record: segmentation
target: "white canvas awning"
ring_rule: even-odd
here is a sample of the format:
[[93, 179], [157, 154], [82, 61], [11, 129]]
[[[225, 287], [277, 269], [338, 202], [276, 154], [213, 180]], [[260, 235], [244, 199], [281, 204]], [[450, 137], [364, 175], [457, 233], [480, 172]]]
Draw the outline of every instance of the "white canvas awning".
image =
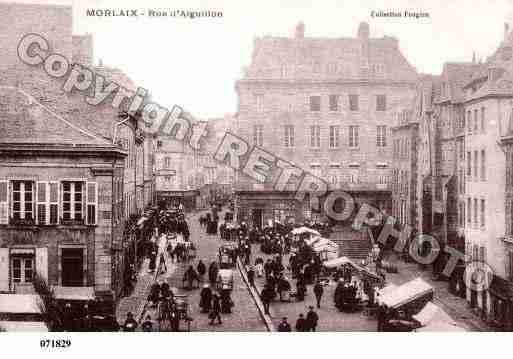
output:
[[36, 322], [14, 321], [0, 321], [0, 330], [4, 330], [8, 332], [48, 332], [49, 330], [47, 326], [44, 322]]
[[320, 236], [320, 233], [317, 231], [307, 227], [302, 227], [296, 228], [292, 230], [292, 234], [296, 235], [301, 234], [308, 233], [314, 235]]
[[425, 326], [435, 323], [440, 322], [452, 324], [456, 325], [456, 322], [441, 308], [432, 302], [428, 302], [422, 310], [418, 314], [411, 316], [415, 319], [422, 325]]
[[416, 329], [415, 332], [466, 332], [467, 330], [457, 325], [448, 323], [434, 323], [427, 326]]
[[54, 293], [56, 299], [63, 300], [79, 300], [83, 301], [90, 300], [95, 300], [94, 287], [70, 287], [56, 286], [52, 286]]
[[434, 292], [434, 288], [420, 277], [408, 282], [407, 282], [402, 285], [398, 286], [395, 290], [388, 292], [381, 296], [381, 302], [385, 305], [390, 308], [395, 308], [412, 301], [423, 296]]
[[7, 313], [30, 314], [41, 314], [40, 306], [42, 302], [39, 296], [34, 294], [0, 294], [0, 313]]
[[350, 263], [348, 264], [353, 264], [353, 263], [348, 257], [342, 256], [335, 259], [330, 260], [323, 263], [323, 266], [327, 268], [336, 268], [344, 264]]

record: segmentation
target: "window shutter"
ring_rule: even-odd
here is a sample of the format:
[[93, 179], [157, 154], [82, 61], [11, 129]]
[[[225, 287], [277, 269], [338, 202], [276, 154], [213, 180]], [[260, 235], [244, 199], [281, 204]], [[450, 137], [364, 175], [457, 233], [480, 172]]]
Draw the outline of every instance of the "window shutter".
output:
[[97, 225], [97, 197], [98, 199], [97, 190], [97, 182], [87, 182], [87, 199], [86, 203], [87, 207], [87, 225]]
[[49, 195], [48, 190], [48, 183], [43, 181], [38, 181], [36, 184], [36, 213], [37, 223], [40, 225], [45, 225], [49, 223], [49, 210], [48, 199]]
[[10, 288], [9, 281], [9, 248], [0, 248], [0, 292], [5, 292], [9, 291], [9, 286]]
[[48, 283], [48, 251], [46, 247], [42, 247], [40, 248], [36, 248], [35, 254], [36, 252], [35, 261], [36, 261], [35, 266], [36, 271], [39, 276]]
[[9, 218], [9, 195], [8, 186], [9, 182], [5, 180], [1, 181], [0, 182], [0, 224], [8, 224]]
[[59, 220], [59, 186], [59, 182], [49, 182], [48, 197], [49, 207], [48, 224], [58, 224]]

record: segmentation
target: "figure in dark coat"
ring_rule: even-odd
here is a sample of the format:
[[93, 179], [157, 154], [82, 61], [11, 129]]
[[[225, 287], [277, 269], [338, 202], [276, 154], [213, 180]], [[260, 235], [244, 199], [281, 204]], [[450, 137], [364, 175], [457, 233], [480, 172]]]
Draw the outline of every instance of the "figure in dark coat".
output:
[[320, 304], [323, 293], [324, 292], [323, 287], [320, 281], [317, 281], [315, 285], [314, 286], [313, 291], [315, 295], [317, 304], [317, 308], [320, 308]]
[[212, 310], [209, 316], [211, 320], [209, 324], [214, 326], [214, 322], [216, 318], [218, 320], [218, 324], [222, 324], [222, 321], [220, 315], [221, 308], [220, 299], [218, 294], [214, 294], [213, 296], [212, 305]]
[[206, 313], [210, 312], [212, 304], [213, 293], [209, 286], [206, 283], [203, 288], [200, 294], [200, 301], [199, 305], [201, 309], [202, 313]]
[[283, 317], [282, 322], [281, 320], [278, 326], [278, 332], [291, 332], [291, 327], [289, 323], [287, 322], [287, 318], [285, 317]]
[[311, 331], [315, 332], [316, 330], [317, 325], [318, 321], [319, 318], [317, 313], [314, 310], [313, 306], [310, 306], [309, 309], [310, 309], [306, 317], [306, 331]]
[[297, 319], [295, 327], [296, 331], [301, 332], [307, 331], [306, 330], [306, 321], [303, 314], [301, 314], [303, 313], [299, 314], [299, 318]]

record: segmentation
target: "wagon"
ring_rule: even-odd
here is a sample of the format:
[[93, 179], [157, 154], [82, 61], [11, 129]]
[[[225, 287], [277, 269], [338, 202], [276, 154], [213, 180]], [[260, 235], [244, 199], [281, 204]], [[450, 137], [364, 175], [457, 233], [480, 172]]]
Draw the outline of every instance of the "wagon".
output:
[[235, 244], [223, 244], [219, 249], [218, 259], [220, 268], [230, 268], [235, 266], [236, 259], [237, 253], [237, 249]]

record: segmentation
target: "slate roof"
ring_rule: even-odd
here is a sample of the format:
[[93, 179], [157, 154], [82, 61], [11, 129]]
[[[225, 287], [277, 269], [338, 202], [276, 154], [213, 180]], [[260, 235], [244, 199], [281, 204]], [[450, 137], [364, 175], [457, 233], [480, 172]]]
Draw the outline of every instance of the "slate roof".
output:
[[114, 147], [110, 141], [78, 126], [39, 102], [34, 98], [21, 89], [12, 87], [0, 86], [0, 104], [3, 108], [0, 112], [0, 143], [25, 144], [37, 144], [60, 145], [113, 147]]

